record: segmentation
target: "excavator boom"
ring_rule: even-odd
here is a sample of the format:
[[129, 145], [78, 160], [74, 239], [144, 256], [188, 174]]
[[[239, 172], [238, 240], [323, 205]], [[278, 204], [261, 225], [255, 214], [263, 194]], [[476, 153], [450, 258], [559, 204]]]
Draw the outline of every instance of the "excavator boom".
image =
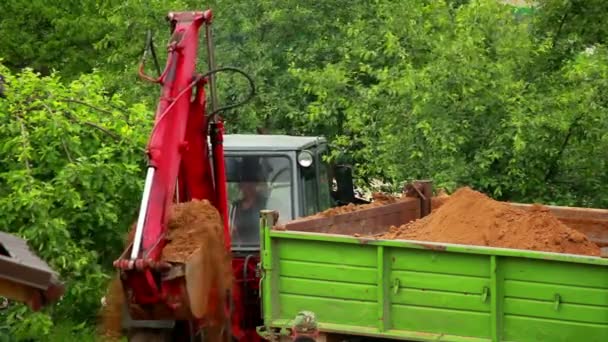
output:
[[[196, 73], [196, 63], [200, 29], [204, 26], [207, 40], [209, 68], [214, 69], [210, 27], [213, 13], [209, 10], [202, 12], [171, 12], [167, 18], [171, 25], [171, 37], [167, 46], [168, 56], [164, 72], [157, 78], [146, 76], [140, 66], [140, 75], [146, 80], [160, 84], [162, 88], [154, 123], [147, 149], [148, 165], [143, 194], [133, 240], [114, 265], [120, 270], [129, 310], [132, 316], [142, 316], [146, 319], [191, 319], [191, 313], [184, 311], [187, 294], [182, 265], [166, 262], [161, 259], [163, 249], [166, 245], [166, 235], [170, 209], [173, 203], [207, 199], [214, 205], [222, 217], [226, 249], [230, 246], [227, 212], [227, 200], [222, 141], [223, 125], [216, 113], [215, 92], [213, 75], [215, 71], [211, 70], [203, 75]], [[212, 113], [208, 115], [205, 87], [209, 83], [212, 87]], [[210, 151], [208, 140], [212, 146]]]

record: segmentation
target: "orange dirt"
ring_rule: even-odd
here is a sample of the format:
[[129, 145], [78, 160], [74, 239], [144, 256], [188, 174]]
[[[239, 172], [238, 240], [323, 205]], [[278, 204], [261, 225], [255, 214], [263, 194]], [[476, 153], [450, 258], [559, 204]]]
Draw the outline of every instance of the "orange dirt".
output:
[[106, 341], [111, 341], [120, 339], [122, 332], [122, 314], [124, 299], [122, 285], [117, 275], [109, 284], [106, 296], [106, 305], [102, 307], [101, 316], [101, 331]]
[[401, 239], [499, 247], [596, 256], [600, 256], [600, 248], [589, 240], [585, 235], [567, 226], [550, 213], [549, 209], [540, 205], [535, 205], [529, 210], [512, 207], [506, 203], [493, 200], [483, 194], [464, 186], [446, 199], [438, 202], [436, 211], [426, 217], [399, 227], [391, 227], [390, 231], [380, 236], [381, 239]]
[[[200, 285], [195, 294], [190, 295], [198, 302], [199, 306], [206, 308], [202, 313], [212, 325], [224, 324], [226, 319], [222, 305], [225, 301], [226, 290], [230, 288], [232, 281], [232, 273], [230, 255], [224, 248], [223, 222], [217, 209], [207, 200], [195, 201], [176, 204], [170, 209], [168, 229], [166, 236], [167, 244], [162, 252], [161, 259], [172, 263], [182, 263], [195, 265], [189, 279], [193, 279]], [[106, 297], [107, 304], [102, 310], [102, 333], [109, 339], [121, 336], [122, 307], [124, 300], [123, 290], [120, 282], [117, 277], [110, 283]], [[133, 241], [135, 224], [126, 238], [127, 245]], [[213, 295], [216, 300], [208, 300]]]
[[441, 190], [442, 191], [439, 191], [437, 195], [431, 199], [431, 210], [434, 211], [436, 210], [444, 204], [445, 204], [450, 197], [449, 196], [445, 191]]
[[[351, 203], [347, 205], [328, 209], [322, 212], [301, 218], [296, 220], [307, 219], [336, 216], [336, 215], [368, 209], [390, 204], [396, 203], [408, 196], [407, 193], [399, 197], [388, 194], [380, 193], [377, 192], [372, 194], [373, 201], [368, 204], [362, 204], [358, 205]], [[432, 198], [432, 209], [435, 209], [442, 205], [450, 197], [444, 191], [440, 191], [436, 196]]]
[[584, 233], [588, 237], [594, 241], [599, 247], [608, 247], [608, 222], [604, 219], [562, 217], [560, 219], [563, 223], [572, 228]]
[[[217, 209], [206, 200], [181, 203], [173, 206], [168, 226], [167, 240], [169, 241], [163, 250], [161, 259], [170, 262], [183, 263], [197, 265], [194, 269], [193, 278], [200, 285], [195, 294], [189, 295], [199, 301], [199, 305], [208, 308], [201, 314], [212, 321], [224, 321], [222, 303], [224, 303], [226, 290], [231, 287], [232, 273], [230, 255], [225, 249], [224, 245], [223, 222]], [[219, 302], [209, 301], [210, 297], [218, 298]]]
[[[102, 306], [100, 314], [101, 320], [99, 329], [104, 341], [118, 341], [122, 336], [122, 329], [123, 307], [125, 299], [122, 284], [117, 274], [110, 282], [107, 289], [105, 297], [106, 305]], [[136, 223], [133, 223], [125, 239], [125, 247], [129, 245], [134, 239]]]
[[373, 193], [372, 195], [373, 201], [368, 204], [363, 204], [357, 205], [350, 203], [347, 205], [328, 209], [322, 212], [312, 215], [305, 217], [304, 219], [318, 218], [325, 217], [329, 217], [341, 214], [358, 211], [398, 202], [402, 198], [386, 194], [380, 193]]

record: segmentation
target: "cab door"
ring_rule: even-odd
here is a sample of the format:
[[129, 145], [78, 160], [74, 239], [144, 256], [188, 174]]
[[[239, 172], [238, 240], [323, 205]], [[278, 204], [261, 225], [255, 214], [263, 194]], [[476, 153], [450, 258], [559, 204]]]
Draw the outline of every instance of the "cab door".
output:
[[301, 206], [300, 216], [307, 216], [316, 214], [331, 207], [331, 190], [327, 163], [323, 160], [327, 150], [323, 146], [313, 151], [306, 151], [312, 154], [313, 158], [313, 162], [310, 166], [306, 167], [298, 163], [298, 169], [299, 187]]

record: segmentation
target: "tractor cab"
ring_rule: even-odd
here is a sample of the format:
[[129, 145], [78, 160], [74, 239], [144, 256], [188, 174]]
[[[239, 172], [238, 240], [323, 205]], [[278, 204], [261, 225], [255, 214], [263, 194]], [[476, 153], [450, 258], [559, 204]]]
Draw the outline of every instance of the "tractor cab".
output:
[[[278, 135], [255, 135], [237, 134], [224, 136], [224, 147], [229, 205], [229, 213], [233, 250], [238, 251], [257, 250], [259, 246], [259, 210], [271, 209], [279, 212], [279, 223], [314, 214], [336, 205], [336, 192], [332, 192], [332, 184], [335, 170], [328, 165], [323, 158], [328, 152], [327, 140], [322, 137], [309, 137]], [[352, 177], [348, 183], [352, 190]]]

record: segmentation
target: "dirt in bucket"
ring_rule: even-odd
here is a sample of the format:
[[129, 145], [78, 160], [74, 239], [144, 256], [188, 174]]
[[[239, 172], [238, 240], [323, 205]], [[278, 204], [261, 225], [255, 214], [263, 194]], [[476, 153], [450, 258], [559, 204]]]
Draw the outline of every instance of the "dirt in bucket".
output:
[[513, 207], [506, 203], [493, 200], [487, 196], [468, 187], [463, 187], [443, 201], [430, 215], [399, 227], [392, 227], [387, 233], [377, 237], [383, 239], [402, 239], [510, 248], [596, 256], [600, 256], [600, 248], [589, 240], [585, 235], [567, 226], [559, 220], [545, 207], [541, 205], [534, 205], [529, 210]]
[[[166, 234], [167, 244], [162, 252], [161, 259], [172, 263], [184, 263], [191, 266], [189, 272], [187, 266], [188, 279], [194, 279], [197, 285], [196, 294], [190, 297], [198, 301], [199, 314], [203, 315], [213, 324], [224, 324], [226, 319], [222, 305], [225, 301], [226, 290], [231, 287], [232, 279], [232, 274], [230, 254], [224, 247], [223, 221], [217, 209], [207, 200], [196, 200], [173, 205], [169, 213], [168, 230]], [[106, 305], [102, 308], [101, 331], [108, 341], [121, 336], [122, 306], [124, 302], [124, 295], [121, 282], [116, 276], [109, 284], [106, 298]], [[127, 245], [133, 240], [135, 225], [133, 225], [126, 239]]]
[[176, 204], [172, 208], [166, 237], [168, 242], [162, 252], [162, 260], [174, 263], [186, 263], [186, 278], [188, 282], [197, 284], [196, 289], [190, 293], [190, 298], [195, 300], [198, 309], [195, 315], [221, 324], [224, 320], [222, 304], [225, 300], [226, 291], [230, 288], [232, 281], [232, 272], [230, 254], [225, 248], [224, 243], [223, 222], [217, 209], [207, 200], [195, 201]]

